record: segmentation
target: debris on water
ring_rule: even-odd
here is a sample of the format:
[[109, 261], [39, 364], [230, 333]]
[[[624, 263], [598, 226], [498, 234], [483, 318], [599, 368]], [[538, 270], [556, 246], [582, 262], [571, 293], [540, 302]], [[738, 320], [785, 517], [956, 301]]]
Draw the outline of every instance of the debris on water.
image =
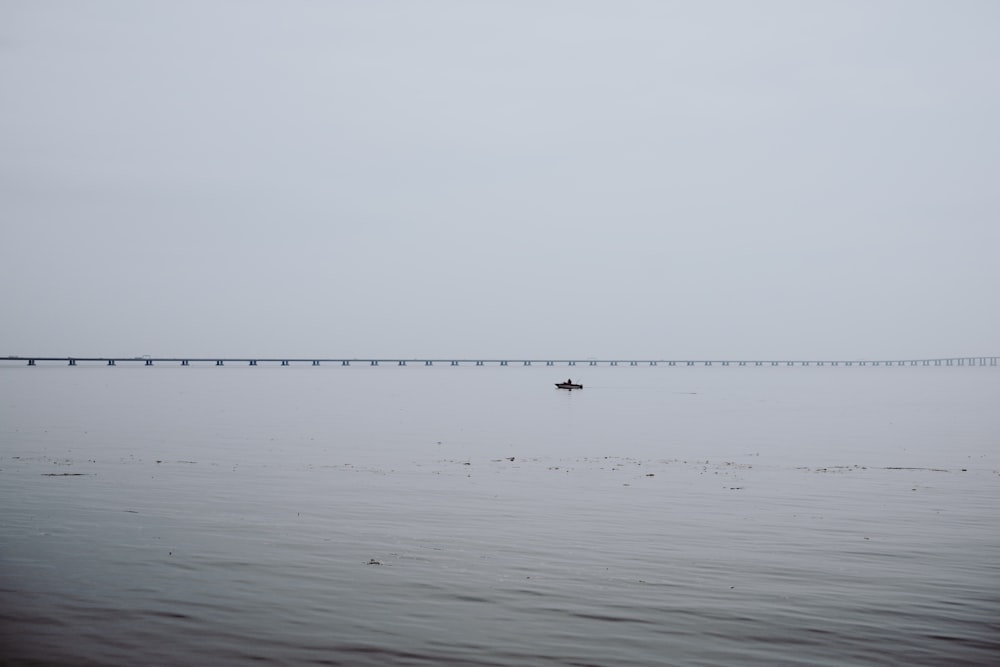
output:
[[372, 558], [368, 561], [368, 565], [382, 565], [381, 561]]
[[42, 473], [42, 476], [65, 476], [63, 477], [72, 476], [85, 476], [85, 473]]

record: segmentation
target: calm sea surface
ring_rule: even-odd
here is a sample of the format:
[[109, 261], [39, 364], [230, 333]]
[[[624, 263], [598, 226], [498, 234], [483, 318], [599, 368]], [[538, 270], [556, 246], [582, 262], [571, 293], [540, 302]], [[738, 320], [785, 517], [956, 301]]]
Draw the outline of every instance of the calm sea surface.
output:
[[[311, 665], [1000, 665], [1000, 369], [993, 367], [398, 367], [7, 366], [0, 374], [0, 665], [42, 665]], [[552, 386], [569, 375], [587, 388], [567, 393]]]

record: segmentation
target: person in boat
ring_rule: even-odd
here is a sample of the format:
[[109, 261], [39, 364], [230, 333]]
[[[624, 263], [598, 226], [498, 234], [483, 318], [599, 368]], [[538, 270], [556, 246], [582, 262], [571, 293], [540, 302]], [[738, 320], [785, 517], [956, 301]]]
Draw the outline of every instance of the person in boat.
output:
[[567, 379], [566, 384], [572, 384], [572, 380], [571, 379]]

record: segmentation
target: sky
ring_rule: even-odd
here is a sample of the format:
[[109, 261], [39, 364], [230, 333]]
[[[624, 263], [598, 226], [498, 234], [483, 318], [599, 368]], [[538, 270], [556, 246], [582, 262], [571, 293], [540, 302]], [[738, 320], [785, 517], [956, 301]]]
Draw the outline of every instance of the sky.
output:
[[1000, 121], [1000, 2], [967, 0], [560, 1], [284, 2], [230, 0], [112, 1], [1, 0], [0, 13], [0, 355], [308, 356], [347, 357], [886, 359], [1000, 354]]

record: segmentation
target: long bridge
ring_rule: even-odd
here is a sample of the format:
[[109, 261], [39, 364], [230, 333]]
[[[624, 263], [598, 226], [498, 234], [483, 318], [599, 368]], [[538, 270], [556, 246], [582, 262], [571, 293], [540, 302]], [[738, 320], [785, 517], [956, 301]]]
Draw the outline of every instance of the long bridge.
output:
[[579, 359], [525, 358], [515, 359], [465, 358], [333, 358], [301, 357], [159, 357], [145, 356], [101, 357], [17, 356], [0, 357], [0, 362], [25, 362], [29, 367], [43, 363], [60, 363], [71, 366], [82, 364], [102, 364], [107, 366], [128, 365], [153, 366], [157, 364], [202, 365], [220, 366], [237, 364], [253, 366], [264, 365], [303, 365], [320, 366], [324, 364], [345, 366], [358, 365], [378, 366], [383, 365], [398, 365], [501, 366], [697, 366], [936, 366], [998, 366], [999, 356], [944, 357], [940, 358], [906, 359], [801, 360], [677, 359], [635, 359], [619, 358], [597, 359], [593, 358]]

